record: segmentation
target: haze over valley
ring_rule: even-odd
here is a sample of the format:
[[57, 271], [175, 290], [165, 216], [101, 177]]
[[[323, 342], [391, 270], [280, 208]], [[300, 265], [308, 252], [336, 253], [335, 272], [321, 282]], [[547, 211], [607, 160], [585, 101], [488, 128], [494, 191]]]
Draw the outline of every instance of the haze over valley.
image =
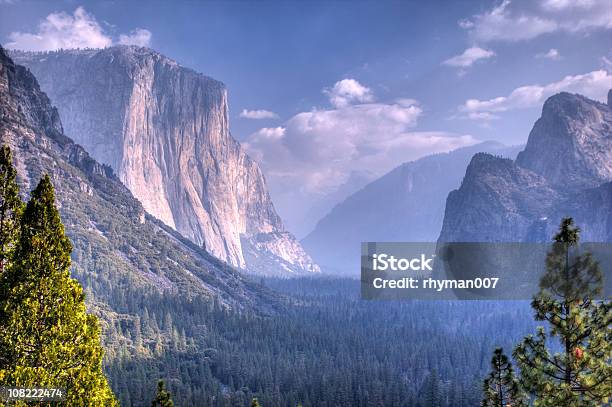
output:
[[[66, 386], [68, 405], [159, 405], [271, 407], [380, 406], [433, 407], [493, 405], [602, 405], [610, 390], [610, 313], [606, 278], [587, 254], [559, 275], [561, 253], [551, 249], [533, 301], [387, 300], [365, 300], [363, 274], [372, 253], [362, 251], [362, 242], [416, 243], [561, 243], [577, 248], [579, 241], [612, 244], [612, 5], [609, 1], [361, 2], [121, 2], [37, 2], [0, 0], [0, 387]], [[557, 368], [565, 375], [544, 377]]]

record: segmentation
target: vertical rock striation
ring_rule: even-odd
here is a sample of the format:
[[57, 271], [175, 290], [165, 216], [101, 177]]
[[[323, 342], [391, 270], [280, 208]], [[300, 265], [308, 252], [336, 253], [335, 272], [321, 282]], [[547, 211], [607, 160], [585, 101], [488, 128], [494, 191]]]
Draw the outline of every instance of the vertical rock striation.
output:
[[[318, 267], [303, 250], [293, 236], [286, 231], [271, 202], [261, 170], [229, 133], [227, 91], [222, 83], [186, 68], [150, 49], [131, 46], [119, 46], [100, 50], [74, 50], [44, 53], [13, 53], [15, 61], [30, 68], [61, 114], [65, 132], [100, 161], [114, 168], [120, 179], [141, 202], [147, 211], [217, 257], [239, 267], [264, 273], [318, 271]], [[245, 257], [258, 266], [251, 268]]]

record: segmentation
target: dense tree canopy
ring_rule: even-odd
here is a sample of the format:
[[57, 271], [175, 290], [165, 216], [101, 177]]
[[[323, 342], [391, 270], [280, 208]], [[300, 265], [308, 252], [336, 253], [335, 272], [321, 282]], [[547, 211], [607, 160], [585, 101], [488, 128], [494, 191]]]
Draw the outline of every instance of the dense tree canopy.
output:
[[[5, 234], [5, 243], [0, 247], [3, 251], [5, 266], [1, 276], [3, 289], [2, 308], [2, 323], [0, 331], [0, 347], [3, 351], [3, 361], [0, 367], [0, 384], [23, 387], [45, 386], [67, 388], [67, 405], [115, 405], [116, 401], [102, 371], [102, 358], [103, 352], [100, 342], [100, 328], [96, 317], [86, 312], [83, 292], [79, 283], [70, 276], [70, 254], [73, 247], [65, 234], [58, 210], [55, 205], [54, 189], [49, 176], [45, 175], [34, 190], [19, 222], [19, 233]], [[4, 179], [13, 178], [10, 162], [2, 161], [6, 156], [6, 150], [2, 149], [0, 156], [0, 170]], [[4, 188], [4, 202], [14, 199], [15, 188]]]

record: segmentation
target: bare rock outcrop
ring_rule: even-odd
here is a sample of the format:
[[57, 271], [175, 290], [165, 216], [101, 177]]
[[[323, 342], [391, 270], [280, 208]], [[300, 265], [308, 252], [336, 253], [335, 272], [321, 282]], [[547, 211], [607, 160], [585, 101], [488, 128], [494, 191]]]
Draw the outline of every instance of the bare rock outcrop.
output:
[[549, 242], [562, 217], [573, 217], [582, 230], [583, 240], [595, 242], [612, 242], [612, 219], [610, 212], [612, 200], [612, 107], [577, 94], [561, 93], [549, 98], [544, 104], [541, 116], [534, 125], [525, 148], [513, 162], [484, 154], [474, 155], [460, 187], [450, 193], [447, 200], [443, 225], [439, 241], [540, 242]]
[[273, 206], [260, 168], [245, 152], [229, 132], [227, 90], [222, 83], [186, 68], [150, 49], [131, 46], [119, 46], [100, 50], [72, 50], [44, 53], [13, 52], [14, 60], [30, 68], [61, 114], [65, 132], [99, 161], [112, 167], [121, 180], [142, 203], [145, 210], [218, 258], [243, 269], [252, 269], [245, 259], [244, 241], [248, 242], [250, 257], [258, 239], [265, 233], [273, 240], [258, 257], [272, 259], [266, 268], [258, 264], [257, 270], [271, 274], [279, 272], [307, 272], [319, 270], [292, 235], [286, 231]]

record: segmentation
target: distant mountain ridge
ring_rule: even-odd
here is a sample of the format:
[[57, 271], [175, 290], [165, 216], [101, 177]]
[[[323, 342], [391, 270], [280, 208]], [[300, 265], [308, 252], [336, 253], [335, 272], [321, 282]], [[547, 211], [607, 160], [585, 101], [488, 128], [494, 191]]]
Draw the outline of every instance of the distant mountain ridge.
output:
[[508, 147], [496, 142], [484, 142], [473, 146], [461, 148], [447, 153], [440, 153], [402, 164], [385, 175], [370, 183], [334, 207], [331, 212], [321, 219], [314, 230], [301, 242], [317, 262], [322, 266], [324, 271], [341, 274], [359, 275], [360, 243], [364, 241], [408, 241], [435, 242], [442, 226], [446, 196], [453, 189], [457, 187], [472, 156], [484, 151], [513, 158], [521, 147]]
[[544, 103], [541, 117], [536, 121], [524, 150], [520, 153], [515, 161], [502, 159], [486, 154], [475, 154], [467, 169], [462, 185], [448, 195], [443, 226], [439, 241], [545, 242], [550, 240], [562, 217], [571, 216], [581, 228], [583, 241], [604, 242], [612, 241], [612, 117], [612, 89], [605, 104], [576, 94], [562, 93], [552, 96]]
[[297, 240], [286, 230], [272, 204], [261, 169], [245, 152], [229, 131], [227, 90], [222, 83], [178, 64], [174, 61], [150, 49], [132, 46], [117, 46], [104, 49], [73, 50], [39, 53], [11, 51], [16, 62], [26, 66], [34, 73], [43, 89], [57, 107], [64, 123], [66, 133], [101, 162], [113, 168], [121, 180], [142, 203], [147, 211], [213, 255], [237, 267], [266, 274], [316, 272], [319, 268], [304, 251]]

